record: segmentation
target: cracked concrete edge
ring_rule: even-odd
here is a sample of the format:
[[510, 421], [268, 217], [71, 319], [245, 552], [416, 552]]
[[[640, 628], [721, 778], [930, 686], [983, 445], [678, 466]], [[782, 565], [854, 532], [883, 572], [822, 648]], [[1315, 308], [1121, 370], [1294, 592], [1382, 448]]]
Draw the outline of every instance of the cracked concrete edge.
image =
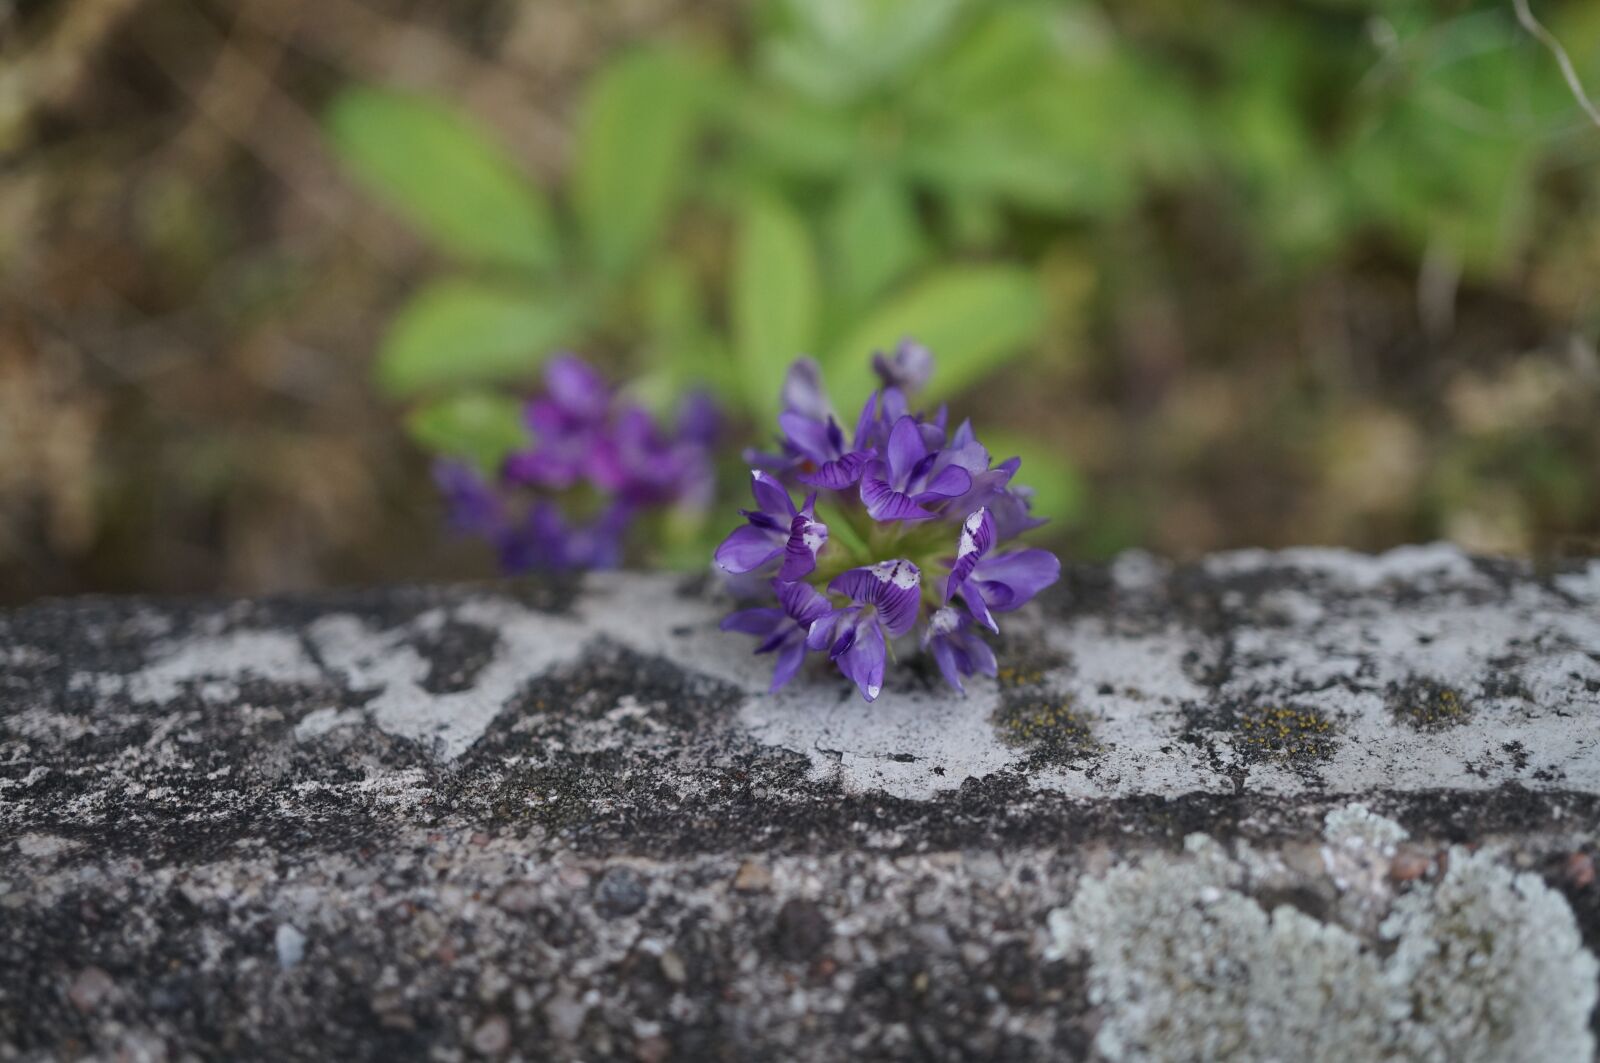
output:
[[[339, 727], [366, 726], [418, 743], [446, 763], [468, 750], [529, 680], [576, 662], [601, 639], [737, 688], [740, 725], [761, 743], [802, 753], [818, 777], [835, 777], [848, 789], [925, 800], [970, 778], [1027, 766], [1032, 786], [1088, 799], [1203, 791], [1290, 794], [1329, 789], [1357, 794], [1371, 788], [1491, 790], [1506, 784], [1600, 794], [1600, 567], [1592, 565], [1540, 579], [1527, 570], [1485, 567], [1452, 548], [1430, 545], [1369, 557], [1330, 550], [1219, 554], [1184, 574], [1143, 555], [1126, 555], [1110, 568], [1109, 604], [1084, 606], [1068, 587], [1051, 592], [1044, 608], [1010, 617], [1001, 662], [1041, 660], [1021, 695], [979, 676], [964, 699], [900, 668], [880, 701], [866, 706], [823, 668], [813, 668], [777, 695], [766, 694], [768, 662], [750, 655], [746, 640], [715, 628], [725, 605], [712, 595], [685, 595], [677, 577], [605, 574], [589, 578], [564, 612], [548, 612], [487, 591], [382, 620], [336, 607], [302, 614], [298, 627], [238, 624], [222, 612], [180, 635], [159, 635], [171, 623], [155, 605], [140, 608], [145, 660], [123, 671], [74, 670], [69, 689], [90, 695], [89, 718], [125, 703], [159, 706], [185, 692], [222, 705], [235, 698], [242, 678], [289, 686], [329, 683], [346, 694], [308, 705], [296, 721], [296, 736], [310, 742]], [[1080, 750], [1044, 763], [996, 721], [1008, 697], [1048, 701], [1087, 732]], [[446, 624], [480, 629], [495, 646], [468, 683], [442, 692], [425, 688], [432, 665], [419, 645]], [[1395, 702], [1422, 688], [1448, 691], [1464, 711], [1441, 729], [1407, 726]], [[9, 715], [47, 729], [63, 714], [52, 698], [12, 697]], [[1312, 720], [1325, 737], [1274, 736], [1284, 720]], [[58, 651], [23, 643], [5, 651], [14, 656]]]

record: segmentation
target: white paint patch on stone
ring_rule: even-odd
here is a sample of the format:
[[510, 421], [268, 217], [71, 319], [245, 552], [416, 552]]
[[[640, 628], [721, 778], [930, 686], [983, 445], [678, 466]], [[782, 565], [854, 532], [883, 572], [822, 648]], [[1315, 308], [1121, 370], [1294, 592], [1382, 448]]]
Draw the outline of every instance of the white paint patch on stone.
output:
[[1042, 777], [1041, 784], [1076, 796], [1100, 797], [1152, 792], [1177, 794], [1198, 790], [1231, 788], [1232, 783], [1205, 763], [1203, 752], [1192, 744], [1176, 741], [1184, 725], [1182, 706], [1206, 696], [1205, 690], [1188, 676], [1183, 659], [1198, 648], [1194, 634], [1176, 626], [1150, 634], [1132, 635], [1116, 632], [1100, 619], [1094, 618], [1044, 631], [1048, 645], [1070, 656], [1070, 664], [1046, 677], [1053, 688], [1063, 693], [1074, 711], [1088, 722], [1098, 747], [1088, 760], [1093, 772], [1059, 770]]
[[1554, 578], [1553, 583], [1562, 592], [1582, 601], [1590, 603], [1600, 603], [1600, 560], [1591, 560], [1581, 572], [1563, 574]]
[[201, 636], [166, 646], [156, 652], [156, 662], [127, 676], [89, 672], [72, 677], [75, 689], [90, 689], [107, 696], [124, 693], [134, 702], [165, 703], [183, 692], [184, 688], [194, 688], [206, 700], [222, 702], [237, 696], [236, 681], [253, 678], [284, 683], [313, 684], [322, 678], [321, 672], [306, 653], [296, 635], [274, 630], [241, 630], [222, 635]]
[[[1600, 651], [1600, 613], [1552, 608], [1533, 585], [1522, 585], [1508, 602], [1483, 602], [1444, 594], [1409, 608], [1377, 601], [1348, 615], [1274, 627], [1243, 625], [1234, 630], [1232, 673], [1217, 694], [1226, 699], [1318, 709], [1336, 724], [1333, 756], [1317, 770], [1345, 790], [1448, 788], [1470, 790], [1494, 788], [1508, 782], [1600, 792], [1600, 698], [1589, 687], [1600, 679], [1600, 665], [1589, 655]], [[1391, 693], [1421, 679], [1454, 688], [1474, 707], [1472, 717], [1460, 726], [1424, 733], [1395, 720], [1391, 711]], [[1295, 793], [1306, 785], [1296, 773], [1266, 768], [1251, 776], [1251, 788]], [[1527, 696], [1510, 693], [1520, 684]]]
[[1305, 547], [1274, 551], [1256, 548], [1218, 553], [1207, 557], [1202, 566], [1209, 574], [1220, 577], [1235, 576], [1266, 569], [1294, 569], [1321, 574], [1350, 590], [1374, 590], [1388, 583], [1403, 582], [1419, 587], [1432, 587], [1442, 583], [1454, 586], [1489, 586], [1489, 581], [1474, 565], [1471, 559], [1456, 546], [1447, 543], [1401, 546], [1375, 556], [1341, 548]]
[[[502, 645], [469, 690], [435, 694], [421, 687], [432, 666], [406, 642], [415, 634], [410, 625], [385, 632], [375, 631], [356, 617], [345, 615], [324, 618], [311, 625], [310, 636], [326, 665], [342, 673], [354, 690], [375, 690], [375, 695], [363, 708], [373, 724], [388, 733], [418, 741], [447, 761], [460, 755], [478, 739], [514, 695], [529, 681], [579, 656], [587, 641], [586, 632], [567, 621], [494, 598], [466, 604], [456, 612], [457, 619], [494, 630]], [[322, 734], [332, 721], [320, 716], [303, 736]], [[418, 627], [442, 622], [443, 617], [429, 613], [415, 621]]]

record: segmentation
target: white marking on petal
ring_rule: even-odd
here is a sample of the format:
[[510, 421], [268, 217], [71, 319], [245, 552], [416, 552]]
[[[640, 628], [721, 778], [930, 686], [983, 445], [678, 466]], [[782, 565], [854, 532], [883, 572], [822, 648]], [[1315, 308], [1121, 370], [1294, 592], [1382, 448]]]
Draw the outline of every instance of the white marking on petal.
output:
[[892, 581], [897, 588], [905, 590], [918, 586], [920, 582], [920, 572], [916, 567], [903, 560], [891, 560], [877, 563], [872, 568], [873, 576], [881, 581]]

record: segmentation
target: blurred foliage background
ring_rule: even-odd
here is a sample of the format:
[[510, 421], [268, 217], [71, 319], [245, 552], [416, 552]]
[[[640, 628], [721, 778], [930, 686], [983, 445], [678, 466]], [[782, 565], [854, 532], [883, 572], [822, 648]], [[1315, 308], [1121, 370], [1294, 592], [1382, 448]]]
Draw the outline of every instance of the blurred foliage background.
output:
[[[868, 387], [866, 355], [912, 333], [941, 358], [935, 398], [957, 400], [1000, 454], [1021, 453], [1057, 545], [1082, 558], [1139, 545], [1181, 557], [1229, 546], [1325, 543], [1371, 548], [1443, 536], [1487, 552], [1600, 553], [1600, 135], [1508, 4], [1449, 0], [1218, 0], [1203, 11], [1175, 0], [769, 0], [505, 0], [444, 4], [373, 0], [0, 0], [0, 598], [101, 590], [258, 590], [488, 573], [488, 553], [445, 538], [427, 469], [434, 452], [491, 463], [518, 439], [515, 399], [550, 351], [567, 346], [601, 362], [663, 408], [685, 386], [710, 385], [754, 435], [772, 412], [780, 370], [799, 351], [821, 359], [843, 407]], [[1600, 87], [1600, 4], [1556, 0], [1534, 5], [1592, 90]]]

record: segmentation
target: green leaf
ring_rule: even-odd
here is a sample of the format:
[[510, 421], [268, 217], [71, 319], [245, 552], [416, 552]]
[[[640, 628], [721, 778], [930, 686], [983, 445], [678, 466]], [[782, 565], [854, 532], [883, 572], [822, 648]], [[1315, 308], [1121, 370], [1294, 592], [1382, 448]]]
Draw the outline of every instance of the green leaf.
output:
[[1046, 319], [1041, 287], [1031, 272], [1010, 266], [957, 266], [938, 271], [878, 310], [834, 347], [826, 365], [832, 392], [841, 409], [849, 409], [863, 401], [872, 386], [869, 358], [874, 350], [887, 350], [908, 336], [930, 347], [936, 359], [936, 370], [924, 397], [932, 402], [952, 395], [990, 375], [1036, 340]]
[[469, 392], [430, 402], [412, 412], [406, 422], [409, 433], [424, 448], [437, 454], [466, 459], [486, 473], [496, 470], [508, 454], [526, 445], [529, 437], [523, 423], [521, 402], [508, 396], [491, 392]]
[[599, 72], [587, 90], [578, 126], [574, 202], [591, 255], [600, 268], [613, 274], [625, 270], [660, 234], [668, 214], [680, 195], [700, 117], [702, 71], [690, 57], [676, 52], [660, 49], [627, 53]]
[[809, 234], [793, 209], [775, 196], [755, 196], [745, 205], [734, 248], [732, 312], [736, 351], [748, 404], [752, 410], [775, 411], [784, 372], [791, 362], [806, 352], [813, 341], [818, 298], [817, 262]]
[[979, 436], [997, 462], [1016, 456], [1022, 459], [1014, 483], [1034, 489], [1032, 512], [1034, 516], [1049, 518], [1052, 523], [1046, 530], [1060, 531], [1062, 527], [1076, 524], [1084, 512], [1087, 490], [1081, 473], [1047, 441], [1001, 433], [996, 434], [986, 430]]
[[766, 41], [761, 60], [774, 77], [796, 91], [817, 100], [838, 103], [855, 99], [874, 89], [883, 88], [928, 58], [955, 32], [968, 0], [794, 0], [786, 6], [793, 23], [793, 32]]
[[579, 313], [569, 301], [459, 280], [445, 280], [424, 288], [396, 315], [383, 342], [377, 367], [380, 382], [389, 393], [402, 396], [433, 388], [533, 376], [551, 349], [570, 339]]
[[923, 256], [924, 239], [907, 189], [888, 175], [873, 174], [860, 176], [842, 189], [827, 222], [832, 255], [831, 261], [840, 295], [847, 308], [854, 311], [872, 300]]
[[547, 205], [538, 189], [522, 174], [501, 147], [479, 130], [467, 117], [438, 101], [377, 88], [359, 87], [341, 92], [327, 113], [325, 125], [332, 144], [345, 166], [364, 184], [450, 252], [469, 260], [525, 267], [546, 267], [556, 262], [557, 247]]
[[850, 112], [831, 106], [823, 106], [757, 85], [739, 85], [737, 90], [720, 95], [717, 103], [722, 120], [729, 128], [732, 143], [762, 164], [797, 177], [831, 181], [855, 159], [861, 150], [856, 120]]
[[944, 105], [984, 109], [1015, 95], [1019, 86], [1031, 83], [1056, 57], [1054, 15], [1060, 14], [1040, 6], [1020, 5], [996, 7], [977, 24], [963, 33], [949, 55], [930, 74]]

